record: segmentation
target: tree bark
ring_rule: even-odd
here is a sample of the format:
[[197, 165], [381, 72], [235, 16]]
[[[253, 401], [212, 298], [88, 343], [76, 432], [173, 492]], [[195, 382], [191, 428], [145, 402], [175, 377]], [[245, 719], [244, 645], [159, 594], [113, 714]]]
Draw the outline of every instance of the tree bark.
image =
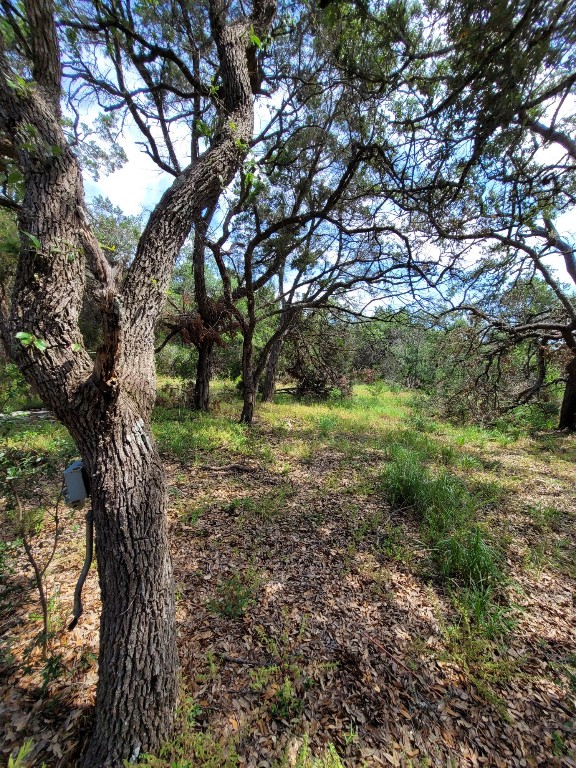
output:
[[204, 340], [200, 345], [198, 349], [198, 358], [196, 372], [196, 377], [193, 391], [192, 406], [196, 411], [208, 412], [210, 403], [210, 387], [212, 363], [214, 342], [210, 340]]
[[240, 418], [240, 423], [251, 425], [253, 421], [254, 410], [257, 391], [256, 390], [253, 361], [253, 328], [249, 328], [244, 333], [242, 363], [243, 397], [243, 406]]
[[273, 335], [268, 341], [263, 350], [258, 364], [256, 367], [256, 381], [259, 382], [262, 376], [264, 370], [265, 374], [261, 391], [261, 398], [263, 402], [270, 401], [275, 391], [276, 381], [280, 357], [284, 342], [288, 333], [293, 326], [296, 319], [300, 314], [299, 310], [290, 305], [285, 305], [280, 316], [278, 327]]
[[279, 363], [284, 340], [284, 335], [282, 335], [271, 345], [266, 366], [264, 379], [261, 390], [261, 398], [262, 402], [270, 402], [275, 392]]
[[105, 409], [95, 429], [78, 432], [76, 439], [88, 468], [92, 483], [91, 492], [96, 534], [96, 548], [102, 605], [96, 715], [90, 741], [82, 762], [83, 768], [122, 765], [122, 758], [134, 760], [142, 753], [154, 749], [170, 735], [177, 696], [177, 662], [174, 593], [166, 517], [165, 474], [148, 426], [127, 399], [122, 398]]
[[[211, 318], [208, 306], [208, 295], [206, 283], [205, 264], [206, 238], [209, 226], [217, 203], [217, 198], [208, 208], [204, 214], [199, 216], [195, 224], [193, 255], [194, 289], [197, 310], [204, 325], [210, 327]], [[195, 382], [190, 403], [195, 411], [209, 412], [211, 369], [214, 341], [210, 339], [203, 339], [198, 348], [198, 357]]]
[[558, 428], [562, 430], [576, 431], [576, 356], [566, 367], [567, 379], [562, 402]]

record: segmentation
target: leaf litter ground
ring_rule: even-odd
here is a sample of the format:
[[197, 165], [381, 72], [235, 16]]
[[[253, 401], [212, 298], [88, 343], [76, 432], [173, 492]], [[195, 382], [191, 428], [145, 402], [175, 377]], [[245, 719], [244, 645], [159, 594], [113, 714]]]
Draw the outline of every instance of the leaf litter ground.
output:
[[[484, 522], [505, 553], [508, 576], [505, 588], [511, 627], [504, 639], [482, 640], [467, 628], [448, 584], [438, 578], [412, 512], [390, 510], [378, 482], [398, 430], [403, 427], [397, 416], [384, 413], [362, 430], [346, 410], [327, 409], [320, 418], [313, 407], [269, 407], [240, 447], [221, 446], [166, 457], [170, 489], [170, 526], [177, 595], [178, 636], [184, 688], [194, 701], [195, 725], [238, 754], [238, 765], [252, 768], [297, 765], [305, 739], [316, 755], [333, 743], [344, 766], [576, 766], [576, 569], [574, 561], [574, 477], [575, 437], [555, 436], [503, 444], [487, 436], [464, 448], [473, 459], [456, 471], [485, 485], [498, 479], [497, 501], [486, 506]], [[58, 662], [51, 675], [33, 642], [40, 626], [29, 618], [37, 609], [24, 558], [16, 557], [3, 592], [2, 634], [1, 747], [4, 757], [29, 737], [34, 741], [32, 765], [73, 766], [85, 740], [96, 682], [98, 598], [96, 571], [92, 569], [85, 590], [85, 613], [74, 632], [64, 629], [83, 555], [81, 513], [77, 512], [67, 524], [49, 580], [55, 602], [53, 656]], [[451, 428], [439, 429], [428, 439], [447, 447], [465, 442]]]

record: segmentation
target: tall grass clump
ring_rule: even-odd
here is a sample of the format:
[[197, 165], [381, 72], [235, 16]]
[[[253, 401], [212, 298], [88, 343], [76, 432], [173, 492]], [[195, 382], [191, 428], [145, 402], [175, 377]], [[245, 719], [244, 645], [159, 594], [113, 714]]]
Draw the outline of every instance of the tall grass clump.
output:
[[416, 452], [398, 448], [384, 471], [382, 482], [383, 488], [390, 502], [396, 509], [412, 509], [420, 519], [422, 532], [430, 547], [431, 553], [441, 575], [448, 579], [456, 580], [469, 588], [478, 589], [486, 588], [501, 581], [502, 576], [499, 565], [499, 556], [493, 546], [485, 539], [483, 531], [474, 521], [477, 503], [460, 479], [445, 471], [434, 475], [424, 465]]

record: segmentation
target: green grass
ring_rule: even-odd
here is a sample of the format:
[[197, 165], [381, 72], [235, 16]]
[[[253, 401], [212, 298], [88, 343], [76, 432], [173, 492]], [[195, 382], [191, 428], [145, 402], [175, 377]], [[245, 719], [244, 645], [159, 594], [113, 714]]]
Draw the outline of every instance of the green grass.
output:
[[0, 437], [3, 452], [8, 452], [16, 457], [33, 456], [45, 460], [58, 461], [76, 455], [76, 448], [66, 429], [58, 423], [47, 421], [27, 421], [16, 420], [0, 423]]
[[544, 532], [557, 529], [562, 518], [562, 512], [553, 506], [539, 504], [538, 504], [529, 507], [528, 512], [531, 518], [533, 525], [537, 531]]
[[480, 631], [484, 631], [491, 615], [493, 602], [491, 598], [494, 588], [503, 582], [504, 577], [501, 567], [501, 556], [474, 518], [482, 501], [470, 493], [461, 479], [445, 470], [433, 472], [423, 464], [420, 453], [403, 448], [393, 450], [393, 458], [385, 468], [382, 478], [382, 487], [391, 504], [398, 510], [408, 510], [416, 514], [420, 522], [421, 531], [440, 575], [449, 582], [454, 582], [467, 591], [467, 596], [476, 595], [476, 610], [469, 612]]
[[312, 752], [310, 747], [308, 735], [305, 735], [303, 742], [296, 755], [295, 759], [290, 760], [287, 755], [278, 763], [274, 764], [274, 768], [345, 768], [333, 744], [328, 744], [319, 756], [315, 756]]
[[247, 517], [254, 517], [264, 521], [269, 520], [282, 515], [286, 513], [286, 506], [291, 497], [294, 495], [294, 489], [291, 483], [283, 483], [278, 486], [272, 488], [268, 494], [255, 497], [249, 496], [244, 496], [233, 500], [227, 504], [226, 509], [231, 512], [239, 511], [242, 515], [242, 520]]
[[161, 452], [170, 454], [176, 458], [184, 460], [191, 458], [196, 451], [211, 452], [221, 449], [225, 449], [239, 454], [247, 452], [250, 442], [246, 427], [227, 418], [162, 407], [155, 409], [152, 427], [154, 435]]

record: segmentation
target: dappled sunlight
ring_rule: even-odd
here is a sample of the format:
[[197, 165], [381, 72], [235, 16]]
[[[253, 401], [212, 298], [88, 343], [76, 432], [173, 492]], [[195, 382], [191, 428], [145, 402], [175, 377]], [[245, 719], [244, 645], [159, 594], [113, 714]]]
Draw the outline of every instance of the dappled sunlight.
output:
[[[312, 754], [321, 754], [331, 743], [346, 766], [473, 765], [488, 761], [503, 768], [521, 760], [546, 765], [557, 730], [566, 749], [573, 749], [571, 732], [565, 728], [572, 701], [569, 683], [574, 655], [574, 494], [568, 471], [571, 443], [565, 442], [543, 460], [534, 439], [506, 443], [487, 432], [414, 422], [406, 394], [381, 391], [368, 410], [353, 401], [320, 405], [285, 402], [263, 406], [252, 429], [218, 413], [213, 416], [186, 414], [161, 406], [155, 414], [155, 433], [167, 461], [169, 517], [175, 579], [179, 650], [185, 689], [191, 698], [195, 728], [186, 738], [203, 738], [211, 754], [239, 756], [241, 766], [284, 765], [309, 743]], [[67, 671], [50, 683], [50, 692], [60, 692], [81, 724], [87, 716], [77, 701], [93, 701], [96, 653], [98, 608], [96, 576], [93, 568], [86, 586], [86, 612], [75, 631], [58, 635], [54, 651], [63, 654]], [[452, 578], [443, 572], [443, 543], [433, 537], [433, 525], [444, 525], [426, 510], [438, 494], [468, 511], [447, 520], [456, 521], [464, 533], [477, 530], [500, 570], [492, 588], [462, 586], [458, 569]], [[20, 696], [6, 745], [18, 743], [20, 721], [34, 735], [41, 726], [27, 720], [43, 671], [37, 653], [29, 659], [33, 672], [23, 673], [24, 649], [36, 631], [26, 619], [35, 598], [28, 592], [8, 633], [12, 655], [10, 703]], [[82, 529], [71, 524], [52, 577], [59, 590], [59, 604], [68, 605], [82, 558]], [[424, 483], [416, 497], [396, 503], [385, 480], [390, 469], [405, 460], [415, 464]], [[54, 749], [73, 749], [76, 721], [52, 722], [40, 740], [44, 756]], [[26, 431], [19, 433], [13, 447], [31, 450]]]

